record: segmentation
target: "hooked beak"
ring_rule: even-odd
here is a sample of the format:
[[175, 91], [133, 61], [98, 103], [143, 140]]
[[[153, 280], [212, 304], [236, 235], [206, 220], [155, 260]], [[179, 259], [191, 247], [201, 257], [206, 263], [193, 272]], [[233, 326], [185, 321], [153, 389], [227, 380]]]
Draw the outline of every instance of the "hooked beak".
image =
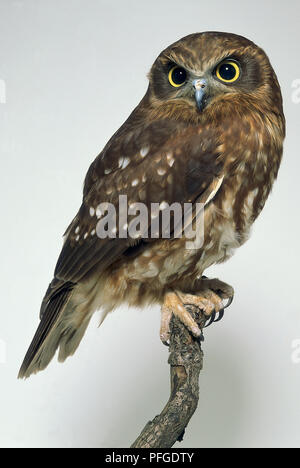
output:
[[202, 111], [204, 107], [204, 99], [206, 84], [207, 86], [206, 80], [202, 79], [197, 79], [192, 82], [194, 90], [195, 90], [195, 98], [197, 106], [200, 112], [201, 111]]

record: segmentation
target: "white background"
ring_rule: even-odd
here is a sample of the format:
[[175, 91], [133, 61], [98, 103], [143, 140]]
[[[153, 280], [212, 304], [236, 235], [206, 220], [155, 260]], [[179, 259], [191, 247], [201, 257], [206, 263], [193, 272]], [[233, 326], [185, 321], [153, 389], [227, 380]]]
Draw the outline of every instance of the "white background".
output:
[[84, 176], [90, 164], [112, 134], [123, 122], [145, 93], [147, 85], [146, 73], [161, 50], [184, 35], [205, 30], [229, 31], [247, 36], [266, 50], [282, 84], [288, 130], [282, 168], [271, 198], [255, 226], [251, 240], [227, 263], [208, 272], [232, 284], [236, 291], [235, 301], [223, 320], [206, 331], [204, 370], [200, 378], [201, 394], [199, 407], [188, 428], [182, 447], [300, 447], [300, 361], [299, 240], [300, 233], [299, 214], [299, 139], [300, 105], [292, 100], [294, 80], [300, 79], [300, 5], [298, 0], [181, 1], [28, 0], [24, 1], [0, 0], [0, 81], [3, 91], [0, 97], [1, 211], [0, 422], [0, 447], [129, 447], [146, 423], [161, 410], [169, 395], [168, 351], [158, 339], [160, 314], [158, 306], [147, 310], [119, 310], [111, 314], [99, 330], [96, 315], [77, 353], [62, 366], [53, 361], [46, 371], [24, 382], [16, 380], [18, 369], [37, 325], [40, 302], [51, 277], [62, 243], [62, 234], [79, 207]]

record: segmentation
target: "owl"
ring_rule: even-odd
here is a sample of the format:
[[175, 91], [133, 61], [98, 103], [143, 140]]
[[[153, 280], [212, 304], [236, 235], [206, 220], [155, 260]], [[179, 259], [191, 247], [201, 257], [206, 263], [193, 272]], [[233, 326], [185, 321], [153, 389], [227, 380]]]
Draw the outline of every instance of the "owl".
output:
[[[201, 336], [201, 331], [185, 306], [193, 304], [203, 310], [208, 323], [220, 319], [233, 296], [233, 288], [220, 280], [207, 278], [204, 273], [207, 268], [228, 259], [249, 237], [251, 227], [263, 208], [277, 176], [282, 157], [285, 125], [280, 87], [275, 73], [265, 52], [248, 39], [231, 33], [204, 32], [189, 35], [174, 43], [161, 52], [150, 70], [148, 92], [90, 166], [85, 179], [82, 204], [65, 233], [63, 246], [52, 279], [41, 305], [40, 322], [20, 370], [19, 377], [24, 378], [45, 368], [59, 349], [58, 360], [63, 361], [75, 352], [95, 311], [102, 308], [103, 316], [123, 303], [139, 307], [159, 303], [162, 309], [160, 337], [168, 345], [170, 319], [174, 313], [196, 338]], [[128, 229], [137, 224], [138, 208], [142, 206], [145, 214], [141, 229]], [[186, 227], [197, 236], [198, 229], [202, 231], [201, 242], [191, 242]], [[167, 209], [169, 216], [163, 216]]]

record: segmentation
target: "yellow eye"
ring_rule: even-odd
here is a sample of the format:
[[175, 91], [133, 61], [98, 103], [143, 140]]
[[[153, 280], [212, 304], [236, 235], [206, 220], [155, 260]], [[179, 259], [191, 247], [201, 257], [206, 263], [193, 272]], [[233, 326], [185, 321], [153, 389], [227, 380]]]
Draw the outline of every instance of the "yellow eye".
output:
[[174, 87], [178, 87], [182, 86], [185, 82], [187, 77], [187, 73], [185, 69], [181, 67], [177, 66], [174, 66], [169, 72], [168, 77], [170, 84]]
[[226, 83], [232, 83], [236, 81], [239, 78], [240, 74], [240, 68], [238, 64], [236, 62], [227, 60], [223, 62], [219, 64], [216, 70], [216, 75], [218, 79]]

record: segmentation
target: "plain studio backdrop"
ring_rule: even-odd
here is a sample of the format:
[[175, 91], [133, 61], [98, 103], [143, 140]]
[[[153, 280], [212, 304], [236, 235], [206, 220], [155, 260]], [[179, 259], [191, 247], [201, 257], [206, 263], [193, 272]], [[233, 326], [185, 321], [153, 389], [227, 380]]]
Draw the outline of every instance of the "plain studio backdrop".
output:
[[263, 212], [255, 224], [251, 239], [228, 263], [212, 268], [208, 273], [232, 284], [236, 291], [235, 300], [222, 321], [206, 330], [204, 370], [200, 378], [200, 404], [179, 447], [300, 447], [300, 399], [299, 212], [299, 165], [300, 81], [300, 5], [298, 0], [197, 1], [187, 0], [156, 1], [52, 0], [1, 0], [0, 5], [1, 258], [0, 377], [0, 446], [5, 447], [128, 447], [148, 421], [161, 411], [169, 395], [168, 351], [159, 340], [160, 311], [158, 306], [142, 310], [123, 308], [112, 313], [99, 330], [99, 315], [94, 317], [77, 353], [62, 365], [53, 360], [47, 370], [25, 381], [17, 381], [17, 372], [37, 325], [40, 302], [51, 277], [62, 243], [62, 234], [81, 203], [83, 178], [91, 162], [141, 99], [147, 88], [147, 74], [153, 61], [163, 48], [189, 33], [211, 30], [229, 31], [246, 36], [265, 49], [271, 60], [282, 87], [287, 124], [287, 135], [283, 161], [278, 180]]

